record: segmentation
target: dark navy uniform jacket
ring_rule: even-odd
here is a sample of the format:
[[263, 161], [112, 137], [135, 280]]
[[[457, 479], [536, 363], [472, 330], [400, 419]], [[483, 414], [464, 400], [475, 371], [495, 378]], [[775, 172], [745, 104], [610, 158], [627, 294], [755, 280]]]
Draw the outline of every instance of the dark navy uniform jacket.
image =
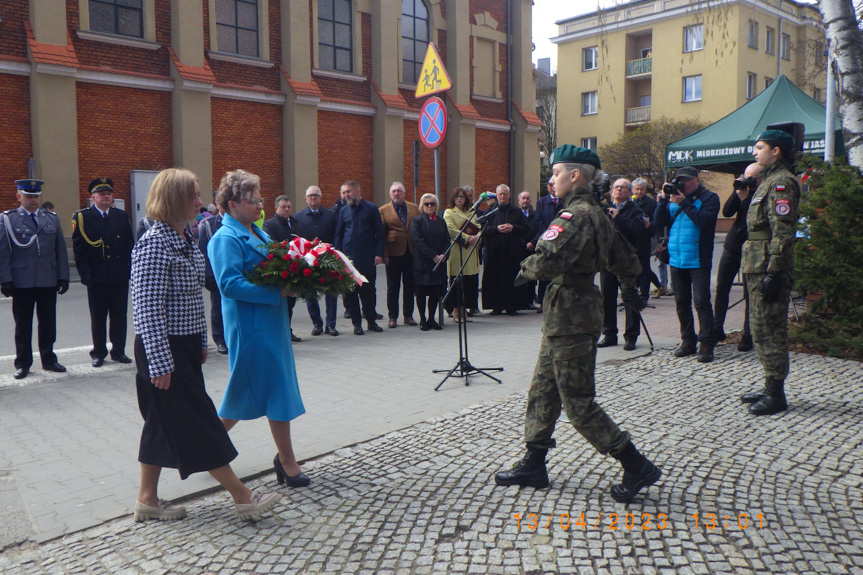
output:
[[65, 241], [58, 216], [41, 208], [36, 211], [38, 227], [34, 224], [30, 214], [22, 207], [4, 212], [0, 217], [0, 283], [12, 282], [16, 289], [51, 287], [56, 288], [59, 280], [69, 280], [69, 265]]
[[335, 236], [337, 215], [334, 211], [321, 207], [318, 210], [317, 215], [313, 215], [311, 209], [308, 207], [295, 215], [296, 219], [300, 223], [301, 236], [309, 240], [319, 239], [320, 241], [333, 244], [335, 240]]
[[134, 243], [130, 219], [125, 211], [111, 207], [104, 219], [98, 209], [93, 206], [76, 212], [73, 216], [73, 230], [72, 235], [74, 256], [77, 268], [83, 284], [128, 282], [131, 274], [131, 254]]
[[374, 272], [374, 257], [384, 257], [385, 237], [382, 220], [378, 207], [373, 203], [363, 200], [356, 207], [349, 205], [344, 206], [339, 212], [337, 221], [335, 247], [350, 257], [357, 268], [364, 276]]

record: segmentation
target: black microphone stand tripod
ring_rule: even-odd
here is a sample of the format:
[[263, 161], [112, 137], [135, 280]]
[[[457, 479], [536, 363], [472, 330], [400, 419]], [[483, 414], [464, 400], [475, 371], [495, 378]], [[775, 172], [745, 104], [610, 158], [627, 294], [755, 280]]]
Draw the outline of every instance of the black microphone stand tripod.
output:
[[[469, 359], [467, 325], [467, 314], [464, 306], [463, 271], [479, 243], [478, 241], [471, 248], [456, 275], [454, 280], [441, 301], [445, 302], [454, 288], [458, 289], [456, 293], [457, 300], [456, 309], [465, 311], [461, 323], [456, 323], [458, 330], [459, 360], [451, 369], [435, 369], [432, 373], [447, 373], [444, 378], [435, 388], [436, 392], [451, 377], [463, 377], [465, 381], [465, 387], [469, 385], [469, 376], [481, 374], [501, 384], [503, 381], [487, 373], [504, 371], [503, 367], [476, 367], [471, 364]], [[463, 231], [475, 216], [471, 207], [471, 215], [460, 228], [459, 232], [452, 240], [444, 255], [448, 256], [456, 244], [461, 240]], [[446, 257], [434, 267], [442, 266], [447, 259]], [[498, 210], [496, 208], [482, 217], [486, 217]]]

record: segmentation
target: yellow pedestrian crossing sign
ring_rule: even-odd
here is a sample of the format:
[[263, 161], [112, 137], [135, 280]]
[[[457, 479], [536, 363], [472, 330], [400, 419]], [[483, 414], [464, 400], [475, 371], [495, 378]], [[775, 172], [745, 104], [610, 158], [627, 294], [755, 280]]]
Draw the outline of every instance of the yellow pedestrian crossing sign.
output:
[[444, 67], [441, 59], [433, 43], [429, 42], [423, 64], [416, 87], [415, 96], [417, 98], [434, 94], [448, 90], [452, 88], [452, 83]]

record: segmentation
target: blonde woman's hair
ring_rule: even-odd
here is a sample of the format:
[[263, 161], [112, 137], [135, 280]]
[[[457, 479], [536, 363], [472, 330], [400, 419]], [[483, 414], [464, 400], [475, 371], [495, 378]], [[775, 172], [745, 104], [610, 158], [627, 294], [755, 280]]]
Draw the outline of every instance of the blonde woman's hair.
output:
[[437, 199], [435, 195], [430, 193], [426, 193], [421, 196], [420, 201], [420, 206], [423, 207], [427, 199], [433, 200], [438, 208], [440, 207]]
[[197, 176], [191, 171], [180, 168], [169, 168], [160, 172], [153, 181], [150, 188], [145, 207], [147, 215], [155, 220], [173, 224], [185, 219], [186, 211], [195, 198], [195, 184], [198, 180]]
[[220, 206], [224, 208], [226, 212], [231, 213], [228, 203], [231, 201], [238, 203], [242, 200], [252, 201], [255, 189], [260, 189], [260, 180], [259, 176], [240, 169], [235, 171], [227, 172], [221, 181], [217, 193], [217, 201]]

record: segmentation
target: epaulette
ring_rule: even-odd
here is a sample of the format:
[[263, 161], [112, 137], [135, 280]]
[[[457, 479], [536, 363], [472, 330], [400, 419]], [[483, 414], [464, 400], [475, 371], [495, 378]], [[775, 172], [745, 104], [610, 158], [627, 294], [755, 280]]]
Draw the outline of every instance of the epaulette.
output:
[[14, 208], [7, 210], [4, 212], [3, 213], [7, 214], [11, 214], [17, 211], [17, 208]]

